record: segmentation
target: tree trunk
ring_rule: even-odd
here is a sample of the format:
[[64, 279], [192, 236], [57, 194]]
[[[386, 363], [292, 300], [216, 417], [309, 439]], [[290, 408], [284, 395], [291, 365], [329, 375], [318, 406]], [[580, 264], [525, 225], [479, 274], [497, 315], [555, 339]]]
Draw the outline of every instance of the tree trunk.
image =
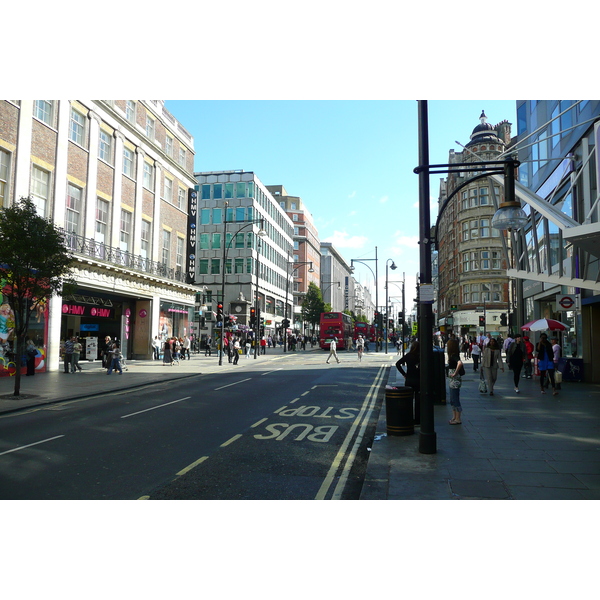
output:
[[22, 336], [18, 335], [15, 339], [15, 358], [14, 360], [16, 368], [15, 377], [14, 396], [20, 396], [21, 374], [21, 361], [23, 342]]

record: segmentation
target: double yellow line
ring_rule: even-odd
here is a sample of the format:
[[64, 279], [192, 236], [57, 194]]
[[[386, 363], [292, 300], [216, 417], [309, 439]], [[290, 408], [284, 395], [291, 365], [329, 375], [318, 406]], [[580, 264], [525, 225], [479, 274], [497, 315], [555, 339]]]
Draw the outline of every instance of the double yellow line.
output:
[[[377, 400], [377, 395], [383, 379], [388, 367], [384, 365], [380, 367], [375, 379], [369, 390], [360, 410], [334, 460], [315, 498], [317, 500], [324, 500], [334, 483], [336, 474], [345, 458], [346, 460], [343, 471], [340, 476], [338, 482], [333, 491], [331, 500], [340, 500], [358, 451]], [[348, 455], [347, 452], [351, 442], [357, 430], [359, 430], [352, 449]]]

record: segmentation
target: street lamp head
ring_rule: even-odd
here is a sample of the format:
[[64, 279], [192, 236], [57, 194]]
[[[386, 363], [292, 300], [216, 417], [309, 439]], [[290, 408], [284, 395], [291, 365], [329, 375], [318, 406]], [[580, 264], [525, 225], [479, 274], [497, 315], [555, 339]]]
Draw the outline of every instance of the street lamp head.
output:
[[528, 218], [518, 201], [514, 201], [510, 202], [504, 202], [500, 204], [498, 209], [494, 215], [491, 223], [492, 227], [501, 230], [516, 230], [520, 229], [526, 225], [528, 221]]
[[260, 227], [258, 233], [257, 231], [257, 235], [261, 237], [265, 237], [268, 235], [265, 229], [264, 228], [264, 222], [261, 218], [260, 225]]
[[397, 267], [393, 261], [392, 264], [390, 266], [391, 269], [393, 270], [397, 269]]
[[315, 271], [311, 264], [310, 268], [308, 270], [309, 273], [314, 273]]

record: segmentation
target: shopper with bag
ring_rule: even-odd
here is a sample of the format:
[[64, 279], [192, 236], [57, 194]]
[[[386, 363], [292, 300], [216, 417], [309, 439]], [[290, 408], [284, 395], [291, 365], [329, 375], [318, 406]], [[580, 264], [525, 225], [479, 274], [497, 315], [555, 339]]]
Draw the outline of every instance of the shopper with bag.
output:
[[516, 334], [514, 340], [507, 348], [506, 355], [507, 362], [513, 373], [514, 384], [516, 393], [519, 393], [519, 380], [521, 371], [527, 356], [526, 344], [522, 341], [521, 334]]
[[448, 423], [453, 425], [462, 424], [462, 407], [460, 401], [460, 389], [462, 385], [462, 377], [465, 373], [465, 369], [458, 353], [450, 355], [448, 362], [449, 388], [449, 393], [450, 403], [452, 407], [453, 415], [452, 419]]
[[482, 360], [482, 365], [485, 376], [486, 383], [489, 390], [489, 395], [494, 396], [494, 385], [496, 381], [499, 367], [504, 373], [504, 367], [501, 355], [501, 351], [497, 342], [494, 338], [490, 338], [489, 342], [484, 348]]

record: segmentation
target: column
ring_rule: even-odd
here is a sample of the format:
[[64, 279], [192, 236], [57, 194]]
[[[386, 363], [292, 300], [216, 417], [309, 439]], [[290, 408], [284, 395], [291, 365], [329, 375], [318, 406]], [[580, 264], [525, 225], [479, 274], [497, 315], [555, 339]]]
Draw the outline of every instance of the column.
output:
[[84, 225], [82, 234], [86, 238], [94, 238], [95, 228], [96, 194], [97, 190], [98, 168], [99, 135], [101, 119], [99, 115], [92, 111], [88, 112], [89, 126], [88, 172], [85, 193], [85, 211], [83, 215], [84, 221]]

